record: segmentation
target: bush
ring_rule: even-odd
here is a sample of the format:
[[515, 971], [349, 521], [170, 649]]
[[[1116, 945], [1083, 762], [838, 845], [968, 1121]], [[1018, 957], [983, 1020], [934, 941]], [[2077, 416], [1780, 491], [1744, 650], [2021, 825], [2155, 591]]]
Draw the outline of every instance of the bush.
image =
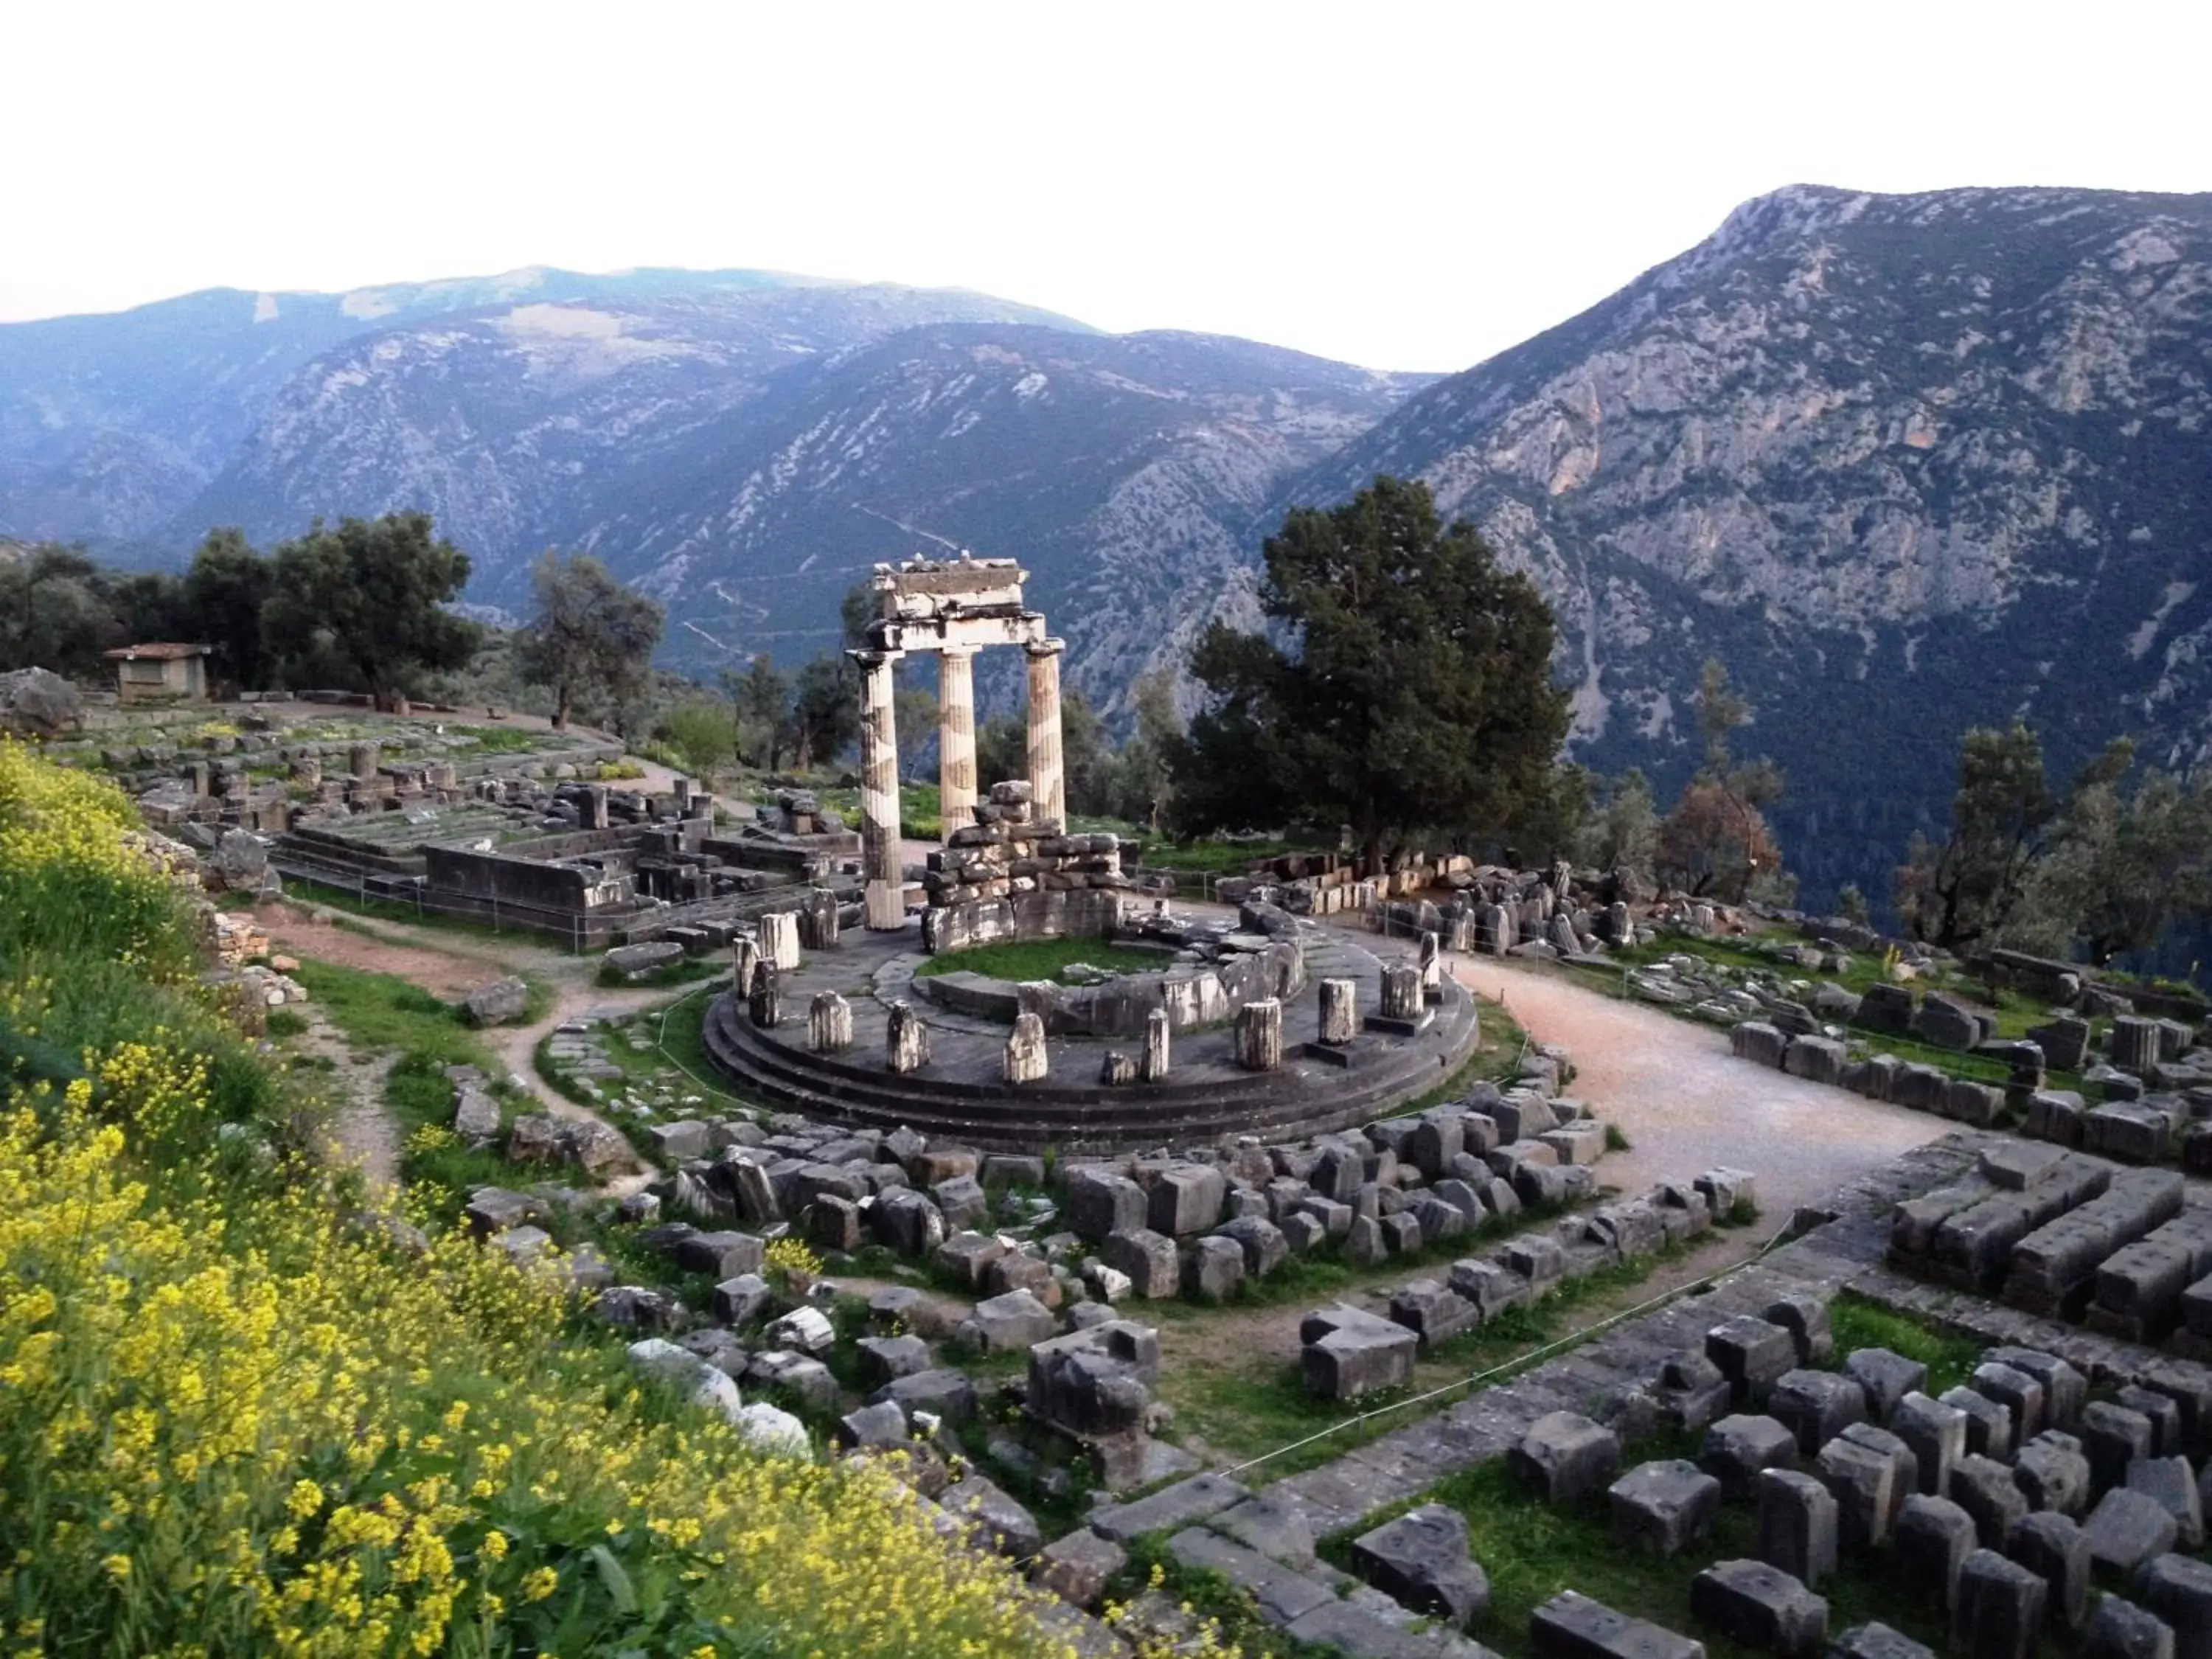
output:
[[[199, 1000], [189, 922], [165, 878], [133, 850], [122, 797], [0, 744], [0, 1598], [13, 1634], [46, 1651], [495, 1655], [1036, 1654], [1055, 1650], [1031, 1620], [1029, 1595], [1001, 1565], [945, 1546], [881, 1471], [756, 1455], [726, 1422], [637, 1379], [611, 1342], [572, 1319], [556, 1265], [526, 1273], [458, 1231], [360, 1210], [359, 1182], [307, 1158], [277, 1075]], [[88, 939], [122, 948], [119, 960], [87, 954]], [[392, 1007], [377, 1017], [428, 1020], [427, 1011]]]

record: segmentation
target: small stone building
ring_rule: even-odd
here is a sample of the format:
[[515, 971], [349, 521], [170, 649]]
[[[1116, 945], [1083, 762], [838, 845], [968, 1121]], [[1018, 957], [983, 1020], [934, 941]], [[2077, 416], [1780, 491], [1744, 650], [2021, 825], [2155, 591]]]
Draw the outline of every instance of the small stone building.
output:
[[155, 642], [125, 646], [103, 653], [116, 666], [118, 696], [123, 702], [178, 700], [204, 700], [207, 695], [205, 660], [209, 647], [199, 643]]

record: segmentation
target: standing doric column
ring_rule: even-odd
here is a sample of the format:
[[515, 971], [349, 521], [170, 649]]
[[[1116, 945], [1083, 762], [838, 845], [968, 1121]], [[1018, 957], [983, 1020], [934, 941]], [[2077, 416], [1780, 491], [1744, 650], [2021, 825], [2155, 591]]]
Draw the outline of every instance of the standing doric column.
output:
[[894, 708], [896, 663], [903, 653], [881, 650], [855, 650], [849, 653], [862, 670], [861, 722], [862, 778], [861, 798], [861, 831], [866, 927], [878, 931], [895, 931], [903, 926], [904, 915], [898, 761]]
[[1066, 795], [1063, 769], [1060, 686], [1060, 657], [1066, 646], [1063, 640], [1049, 639], [1024, 647], [1028, 659], [1028, 748], [1032, 820], [1050, 820], [1066, 832]]
[[940, 811], [943, 838], [949, 842], [953, 831], [971, 823], [978, 793], [972, 665], [974, 651], [947, 647], [939, 653], [940, 769]]

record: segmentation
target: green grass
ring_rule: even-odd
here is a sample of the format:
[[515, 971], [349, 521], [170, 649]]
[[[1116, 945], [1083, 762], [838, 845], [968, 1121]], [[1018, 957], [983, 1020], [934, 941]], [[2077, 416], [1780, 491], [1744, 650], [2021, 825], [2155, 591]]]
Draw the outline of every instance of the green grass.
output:
[[1944, 1331], [1929, 1322], [1881, 1305], [1847, 1289], [1838, 1293], [1829, 1307], [1837, 1355], [1840, 1356], [1859, 1348], [1883, 1347], [1929, 1366], [1929, 1376], [1922, 1392], [1937, 1397], [1951, 1388], [1966, 1385], [1982, 1355], [1984, 1345], [1972, 1339]]
[[[1844, 973], [1817, 972], [1774, 959], [1733, 940], [1670, 934], [1654, 943], [1612, 951], [1608, 965], [1570, 964], [1566, 971], [1595, 979], [1614, 995], [1627, 996], [1624, 970], [1683, 954], [1735, 969], [1756, 970], [1782, 980], [1830, 981], [1860, 997], [1877, 983], [1889, 983], [1884, 957], [1878, 953], [1851, 953], [1851, 966]], [[1999, 1084], [2008, 1082], [2010, 1067], [1989, 1057], [1936, 1047], [1911, 1036], [1874, 1031], [1854, 1024], [1845, 1028], [1850, 1042], [1867, 1053], [1887, 1053], [1905, 1062], [1933, 1066], [1954, 1077]], [[2011, 989], [2002, 990], [1992, 1003], [1988, 988], [1967, 975], [1951, 971], [1914, 981], [1913, 989], [1955, 995], [1993, 1016], [1998, 1038], [2018, 1039], [2049, 1017], [2046, 1004]], [[2080, 1089], [2080, 1073], [2053, 1070], [2049, 1074], [2050, 1087]], [[1653, 1004], [1680, 1018], [1693, 1018], [1688, 1007]], [[1771, 933], [1757, 937], [1803, 943], [1793, 935]]]
[[[1690, 1613], [1689, 1584], [1698, 1571], [1717, 1561], [1756, 1556], [1756, 1506], [1743, 1498], [1726, 1501], [1709, 1536], [1670, 1560], [1619, 1544], [1612, 1537], [1608, 1501], [1602, 1491], [1577, 1503], [1552, 1506], [1512, 1477], [1500, 1458], [1441, 1480], [1415, 1502], [1443, 1501], [1459, 1511], [1468, 1522], [1471, 1553], [1490, 1577], [1492, 1607], [1468, 1632], [1474, 1639], [1511, 1659], [1529, 1656], [1528, 1616], [1532, 1609], [1564, 1589], [1575, 1589], [1613, 1608], [1703, 1641], [1714, 1659], [1753, 1659], [1753, 1652], [1699, 1624]], [[1961, 1381], [1978, 1356], [1977, 1345], [1845, 1291], [1831, 1304], [1837, 1366], [1854, 1347], [1884, 1346], [1930, 1365], [1927, 1390], [1935, 1394]], [[1831, 1632], [1876, 1619], [1942, 1652], [1948, 1634], [1940, 1609], [1909, 1605], [1896, 1591], [1893, 1553], [1887, 1546], [1846, 1553], [1837, 1574], [1818, 1588], [1829, 1602]], [[1702, 1437], [1670, 1432], [1638, 1441], [1624, 1451], [1624, 1468], [1657, 1459], [1697, 1457]], [[1323, 1557], [1347, 1568], [1349, 1533], [1324, 1542]], [[1364, 1520], [1360, 1532], [1413, 1504]], [[2056, 1654], [2052, 1638], [2046, 1637], [2042, 1653]]]
[[983, 945], [929, 957], [916, 971], [916, 978], [955, 972], [971, 972], [1016, 982], [1061, 980], [1069, 966], [1080, 963], [1121, 973], [1159, 972], [1172, 965], [1170, 954], [1164, 951], [1115, 945], [1097, 939], [1070, 938]]
[[685, 957], [668, 965], [635, 977], [623, 974], [611, 964], [602, 964], [596, 975], [596, 983], [606, 988], [658, 988], [682, 986], [732, 974], [733, 970], [719, 952], [711, 957]]
[[309, 1028], [307, 1018], [290, 1008], [279, 1008], [270, 1012], [267, 1018], [266, 1033], [270, 1038], [281, 1041], [303, 1035]]
[[1434, 1106], [1460, 1100], [1479, 1082], [1499, 1082], [1514, 1074], [1528, 1046], [1527, 1034], [1504, 1005], [1483, 1001], [1479, 1006], [1480, 1036], [1475, 1051], [1450, 1078], [1397, 1108], [1393, 1115], [1412, 1115]]
[[[1539, 1302], [1521, 1304], [1431, 1350], [1412, 1389], [1375, 1393], [1351, 1403], [1318, 1400], [1308, 1391], [1297, 1363], [1270, 1365], [1261, 1373], [1225, 1366], [1167, 1368], [1159, 1391], [1176, 1408], [1179, 1427], [1199, 1434], [1215, 1452], [1237, 1459], [1267, 1454], [1330, 1428], [1328, 1437], [1270, 1459], [1254, 1477], [1270, 1481], [1333, 1461], [1354, 1447], [1447, 1407], [1458, 1395], [1398, 1412], [1387, 1409], [1413, 1393], [1443, 1386], [1514, 1362], [1568, 1334], [1579, 1310], [1643, 1283], [1656, 1270], [1688, 1253], [1686, 1246], [1672, 1245], [1648, 1258], [1605, 1267], [1580, 1279], [1564, 1281]], [[1302, 1299], [1319, 1302], [1337, 1297], [1355, 1281], [1349, 1270], [1332, 1284], [1321, 1273]], [[1437, 1246], [1436, 1258], [1447, 1261], [1470, 1254], [1484, 1237], [1463, 1235]], [[1363, 1277], [1395, 1282], [1424, 1258], [1398, 1258]], [[1205, 1312], [1184, 1304], [1153, 1304], [1147, 1313], [1167, 1322]], [[1484, 1233], [1494, 1237], [1524, 1231], [1543, 1214], [1534, 1211]], [[1364, 1425], [1358, 1419], [1379, 1409], [1386, 1414]]]
[[1204, 1651], [1271, 1656], [1273, 1659], [1328, 1659], [1341, 1651], [1333, 1644], [1324, 1647], [1297, 1641], [1261, 1617], [1254, 1597], [1218, 1572], [1183, 1566], [1169, 1553], [1164, 1537], [1135, 1539], [1127, 1546], [1129, 1562], [1109, 1583], [1107, 1601], [1127, 1605], [1148, 1589], [1157, 1589], [1167, 1601], [1213, 1627], [1214, 1647]]
[[515, 1168], [491, 1152], [451, 1145], [409, 1144], [421, 1129], [449, 1130], [453, 1115], [454, 1087], [443, 1073], [447, 1065], [475, 1065], [491, 1080], [500, 1077], [497, 1060], [453, 1008], [397, 976], [303, 959], [296, 976], [357, 1053], [390, 1053], [397, 1056], [385, 1083], [384, 1099], [398, 1127], [404, 1152], [401, 1171], [409, 1186], [430, 1200], [432, 1211], [445, 1221], [456, 1216], [468, 1188], [512, 1180]]

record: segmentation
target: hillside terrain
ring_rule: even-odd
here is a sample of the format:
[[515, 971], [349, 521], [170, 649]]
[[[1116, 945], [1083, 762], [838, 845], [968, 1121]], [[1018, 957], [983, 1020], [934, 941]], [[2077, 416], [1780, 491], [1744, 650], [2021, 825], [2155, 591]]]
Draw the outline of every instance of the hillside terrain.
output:
[[1292, 501], [1341, 498], [1379, 471], [1419, 477], [1546, 588], [1563, 624], [1563, 670], [1577, 682], [1577, 750], [1606, 770], [1638, 763], [1679, 782], [1698, 755], [1688, 697], [1705, 656], [1719, 654], [1753, 698], [1758, 724], [1746, 741], [1789, 768], [1792, 791], [1778, 815], [1783, 841], [1815, 898], [1854, 878], [1877, 894], [1911, 829], [1943, 818], [1961, 727], [2022, 715], [2044, 732], [2062, 772], [2122, 732], [2164, 766], [2191, 765], [2212, 744], [2212, 199], [2058, 190], [1960, 191], [1888, 198], [1800, 186], [1746, 204], [1713, 237], [1563, 325], [1437, 386], [1278, 494], [1261, 522]]
[[[836, 599], [874, 562], [942, 544], [1021, 556], [1070, 652], [1069, 675], [1111, 711], [1139, 672], [1175, 661], [1211, 617], [1249, 620], [1259, 545], [1290, 504], [1341, 501], [1379, 471], [1418, 477], [1541, 585], [1560, 616], [1579, 757], [1606, 771], [1643, 765], [1669, 794], [1697, 762], [1687, 697], [1706, 655], [1723, 657], [1757, 709], [1747, 747], [1783, 762], [1793, 781], [1777, 825], [1813, 901], [1853, 879], [1879, 897], [1910, 831], [1942, 819], [1960, 730], [2021, 714], [2042, 729], [2062, 774], [2123, 732], [2163, 766], [2188, 767], [2212, 744], [2212, 198], [2065, 190], [1966, 190], [1886, 198], [1800, 185], [1745, 204], [1709, 239], [1559, 327], [1448, 380], [1379, 374], [1218, 336], [1100, 334], [1069, 319], [969, 293], [823, 283], [755, 272], [524, 273], [326, 296], [210, 292], [118, 315], [0, 326], [0, 536], [89, 538], [99, 550], [175, 561], [214, 523], [238, 523], [264, 544], [325, 515], [423, 506], [476, 561], [470, 599], [511, 613], [527, 605], [527, 562], [548, 544], [586, 548], [669, 605], [671, 660], [702, 671], [765, 648], [788, 664], [834, 643]], [[1017, 695], [1006, 665], [985, 664], [986, 708]]]

